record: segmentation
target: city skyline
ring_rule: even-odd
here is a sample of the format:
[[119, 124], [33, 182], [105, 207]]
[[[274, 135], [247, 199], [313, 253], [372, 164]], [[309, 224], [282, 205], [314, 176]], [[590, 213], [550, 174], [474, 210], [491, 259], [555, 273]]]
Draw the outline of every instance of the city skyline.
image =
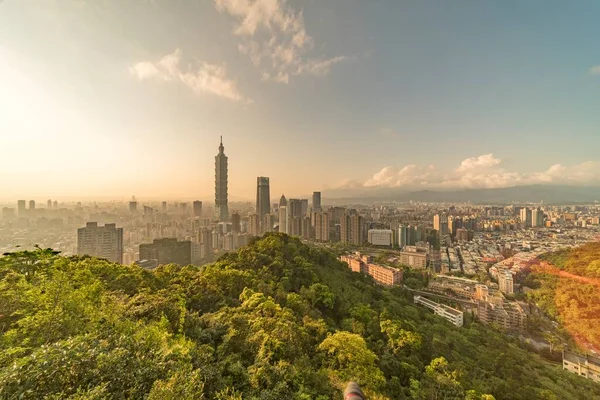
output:
[[[34, 198], [148, 198], [210, 198], [214, 179], [209, 167], [218, 135], [228, 139], [231, 199], [253, 199], [255, 176], [270, 176], [274, 191], [297, 197], [338, 188], [358, 188], [366, 192], [374, 188], [433, 189], [512, 186], [532, 183], [600, 185], [600, 167], [597, 105], [600, 99], [600, 62], [594, 39], [600, 32], [594, 17], [600, 10], [599, 2], [484, 3], [466, 0], [442, 6], [436, 2], [282, 1], [263, 2], [219, 0], [173, 6], [170, 2], [40, 2], [27, 0], [0, 2], [0, 108], [3, 145], [11, 149], [0, 161], [0, 180], [4, 184], [3, 199]], [[570, 29], [558, 30], [548, 20]]]

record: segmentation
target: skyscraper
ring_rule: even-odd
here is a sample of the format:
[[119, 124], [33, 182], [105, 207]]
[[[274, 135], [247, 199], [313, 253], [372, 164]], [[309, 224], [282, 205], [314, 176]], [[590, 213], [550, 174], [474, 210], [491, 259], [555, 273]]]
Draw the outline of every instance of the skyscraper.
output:
[[540, 209], [534, 209], [531, 214], [532, 214], [531, 220], [533, 228], [534, 227], [540, 227], [544, 226], [544, 214], [542, 210]]
[[302, 199], [300, 200], [301, 214], [301, 218], [302, 218], [308, 214], [308, 206], [309, 204], [308, 199]]
[[321, 208], [321, 192], [313, 192], [312, 203], [312, 210], [314, 213], [318, 213], [322, 211]]
[[96, 257], [104, 258], [110, 261], [119, 263], [123, 263], [123, 228], [116, 228], [116, 224], [106, 224], [103, 226], [98, 226], [97, 222], [88, 222], [84, 228], [79, 228], [77, 234], [77, 253], [80, 255], [88, 255]]
[[274, 226], [273, 219], [273, 214], [269, 213], [265, 214], [263, 219], [262, 222], [262, 232], [264, 233], [273, 231], [273, 224]]
[[286, 206], [287, 206], [287, 201], [286, 197], [282, 194], [282, 195], [279, 202], [279, 207]]
[[[256, 206], [256, 214], [258, 215], [260, 223], [263, 223], [265, 215], [270, 213], [270, 196], [269, 177], [257, 177], [257, 183]], [[264, 227], [262, 230], [265, 231]]]
[[51, 209], [52, 207], [52, 202], [49, 198], [49, 200], [47, 200], [47, 209]]
[[167, 212], [167, 203], [168, 202], [164, 201], [162, 203], [162, 212]]
[[240, 233], [241, 231], [241, 218], [238, 212], [234, 212], [231, 216], [232, 230], [235, 233]]
[[251, 214], [249, 217], [249, 231], [251, 235], [256, 236], [260, 236], [261, 233], [260, 228], [260, 220], [258, 214]]
[[288, 210], [287, 206], [280, 206], [279, 209], [279, 232], [288, 234]]
[[330, 218], [328, 212], [320, 212], [315, 215], [315, 232], [316, 240], [323, 241], [329, 241], [330, 237]]
[[520, 215], [521, 223], [523, 223], [525, 228], [533, 227], [532, 226], [532, 210], [528, 208], [522, 208], [520, 211]]
[[350, 239], [350, 243], [357, 245], [363, 245], [366, 240], [365, 220], [361, 215], [355, 214], [350, 217], [351, 229]]
[[199, 201], [197, 200], [193, 202], [193, 211], [194, 217], [201, 217], [202, 215], [202, 201]]
[[32, 212], [35, 210], [36, 206], [36, 204], [34, 200], [30, 200], [29, 203], [29, 211]]
[[221, 221], [226, 221], [229, 219], [228, 202], [228, 159], [224, 152], [224, 148], [221, 137], [218, 155], [215, 158], [215, 207], [216, 217]]
[[129, 210], [131, 213], [135, 213], [137, 210], [137, 201], [130, 201], [129, 204]]
[[26, 201], [24, 200], [18, 200], [17, 209], [18, 213], [18, 217], [21, 218], [25, 216], [26, 214]]
[[288, 202], [288, 215], [291, 217], [302, 217], [302, 201], [298, 199], [289, 199]]

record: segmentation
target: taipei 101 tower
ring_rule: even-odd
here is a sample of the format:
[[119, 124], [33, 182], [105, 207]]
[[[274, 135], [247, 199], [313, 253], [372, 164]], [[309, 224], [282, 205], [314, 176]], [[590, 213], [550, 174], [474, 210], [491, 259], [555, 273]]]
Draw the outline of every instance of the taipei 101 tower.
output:
[[218, 154], [215, 158], [215, 208], [216, 216], [219, 221], [227, 221], [229, 218], [228, 203], [228, 159], [224, 152], [224, 147], [222, 141], [222, 135]]

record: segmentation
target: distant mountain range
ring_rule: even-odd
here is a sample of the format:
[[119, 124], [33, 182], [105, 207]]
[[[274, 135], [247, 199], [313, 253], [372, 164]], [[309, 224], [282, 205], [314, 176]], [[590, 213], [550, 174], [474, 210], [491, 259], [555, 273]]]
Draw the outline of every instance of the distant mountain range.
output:
[[401, 189], [387, 188], [367, 188], [344, 190], [331, 190], [322, 192], [327, 204], [372, 203], [386, 201], [406, 202], [411, 201], [434, 202], [469, 202], [477, 204], [495, 204], [540, 202], [549, 203], [592, 203], [600, 200], [600, 187], [555, 185], [527, 185], [502, 188], [484, 189], [436, 190], [409, 191]]

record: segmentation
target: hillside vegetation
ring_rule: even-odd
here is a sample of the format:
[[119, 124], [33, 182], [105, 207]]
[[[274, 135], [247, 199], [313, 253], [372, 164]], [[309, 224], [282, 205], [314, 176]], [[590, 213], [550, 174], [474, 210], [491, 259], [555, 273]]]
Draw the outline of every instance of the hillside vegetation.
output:
[[[590, 243], [575, 249], [568, 249], [546, 254], [539, 258], [552, 264], [551, 266], [533, 268], [534, 273], [527, 280], [539, 289], [529, 293], [529, 298], [533, 301], [551, 316], [560, 322], [580, 346], [586, 348], [593, 348], [600, 352], [600, 278], [600, 243]], [[552, 266], [555, 266], [557, 270], [553, 270]]]
[[600, 386], [545, 362], [501, 334], [474, 323], [460, 329], [423, 309], [413, 306], [404, 290], [378, 287], [368, 277], [351, 272], [329, 252], [302, 244], [299, 240], [278, 234], [270, 234], [204, 268], [164, 266], [150, 272], [134, 266], [124, 266], [88, 257], [62, 257], [49, 249], [9, 254], [0, 259], [0, 399], [8, 399], [242, 399], [340, 399], [344, 382], [354, 378], [364, 387], [370, 399], [600, 399]]

